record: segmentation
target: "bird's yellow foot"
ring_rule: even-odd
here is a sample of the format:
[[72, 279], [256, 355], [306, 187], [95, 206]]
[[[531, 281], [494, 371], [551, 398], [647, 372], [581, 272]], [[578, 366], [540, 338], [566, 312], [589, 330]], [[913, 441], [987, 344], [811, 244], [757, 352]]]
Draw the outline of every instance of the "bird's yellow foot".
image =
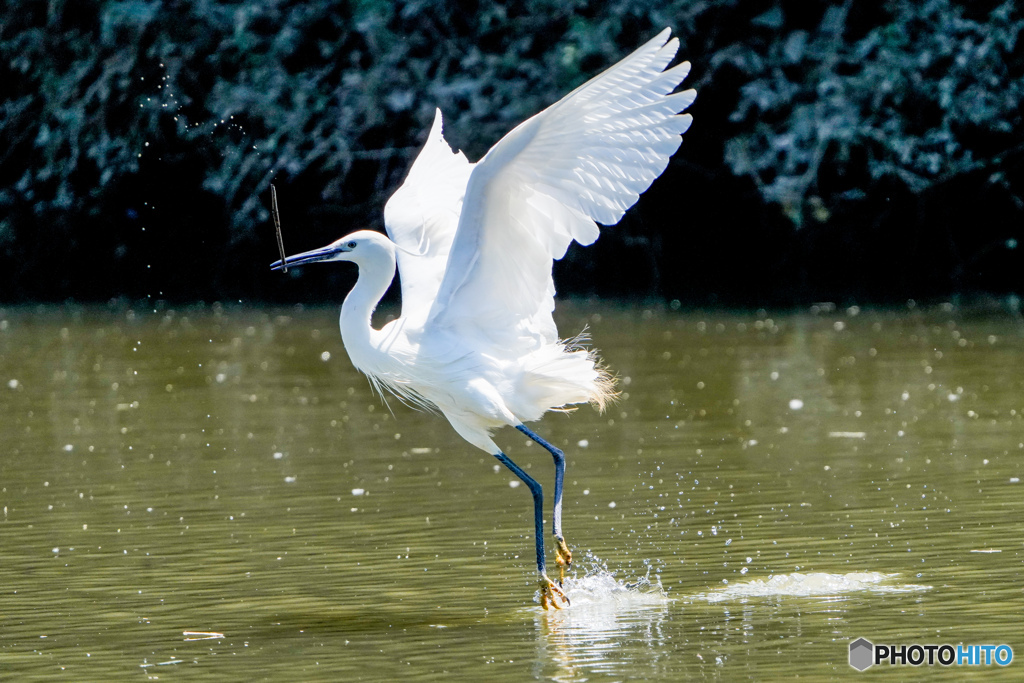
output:
[[568, 571], [572, 563], [572, 554], [563, 538], [556, 536], [556, 561], [559, 566], [559, 579], [558, 584], [562, 585], [564, 580], [566, 571]]
[[542, 607], [546, 610], [551, 609], [562, 609], [570, 605], [570, 601], [560, 587], [551, 580], [546, 574], [542, 574], [540, 578], [540, 598]]

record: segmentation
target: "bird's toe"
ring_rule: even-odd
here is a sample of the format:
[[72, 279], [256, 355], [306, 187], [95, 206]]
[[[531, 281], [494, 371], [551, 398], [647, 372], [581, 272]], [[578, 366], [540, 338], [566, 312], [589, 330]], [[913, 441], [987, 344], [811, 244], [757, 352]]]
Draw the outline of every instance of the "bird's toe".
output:
[[542, 574], [540, 578], [540, 599], [542, 607], [546, 610], [551, 609], [559, 610], [569, 606], [570, 602], [568, 598], [560, 587], [551, 580], [546, 574]]

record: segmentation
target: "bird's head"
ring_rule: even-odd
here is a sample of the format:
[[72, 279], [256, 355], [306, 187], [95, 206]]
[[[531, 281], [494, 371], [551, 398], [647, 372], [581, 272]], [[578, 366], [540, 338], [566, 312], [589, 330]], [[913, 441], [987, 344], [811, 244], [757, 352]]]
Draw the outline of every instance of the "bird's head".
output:
[[369, 230], [361, 230], [352, 233], [324, 247], [287, 257], [271, 264], [272, 270], [318, 262], [341, 261], [349, 261], [361, 266], [379, 263], [385, 264], [389, 262], [393, 265], [395, 260], [395, 245], [383, 234]]

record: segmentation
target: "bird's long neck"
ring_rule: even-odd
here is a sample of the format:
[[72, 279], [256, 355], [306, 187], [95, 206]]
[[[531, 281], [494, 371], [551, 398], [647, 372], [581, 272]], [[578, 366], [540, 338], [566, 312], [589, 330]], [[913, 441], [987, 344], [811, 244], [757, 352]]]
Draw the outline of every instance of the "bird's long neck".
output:
[[374, 340], [377, 331], [372, 328], [371, 319], [372, 313], [387, 290], [394, 277], [396, 266], [395, 256], [391, 254], [389, 260], [360, 266], [357, 282], [345, 299], [341, 309], [340, 322], [341, 334], [346, 348], [355, 365], [361, 369], [367, 367], [364, 361], [366, 354], [376, 351]]

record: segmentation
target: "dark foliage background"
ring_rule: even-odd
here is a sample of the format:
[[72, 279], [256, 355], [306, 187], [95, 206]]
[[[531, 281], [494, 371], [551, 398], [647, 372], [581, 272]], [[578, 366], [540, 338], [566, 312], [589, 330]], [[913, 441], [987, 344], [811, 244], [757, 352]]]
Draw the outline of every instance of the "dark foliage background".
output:
[[338, 300], [355, 273], [344, 267], [299, 268], [282, 277], [266, 269], [277, 255], [268, 211], [270, 182], [277, 183], [289, 252], [320, 246], [357, 227], [380, 227], [381, 208], [418, 149], [436, 106], [445, 111], [447, 139], [475, 160], [507, 130], [633, 49], [664, 26], [672, 26], [694, 68], [688, 84], [698, 88], [694, 125], [667, 171], [628, 216], [589, 249], [573, 249], [556, 270], [561, 293], [672, 300], [698, 305], [786, 306], [820, 300], [880, 302], [975, 293], [1005, 294], [1024, 291], [1024, 260], [1018, 245], [1024, 225], [1024, 13], [1015, 1], [900, 0], [874, 3], [829, 0], [747, 0], [390, 2], [386, 1], [7, 1], [0, 22], [0, 301], [129, 298], [170, 299]]

